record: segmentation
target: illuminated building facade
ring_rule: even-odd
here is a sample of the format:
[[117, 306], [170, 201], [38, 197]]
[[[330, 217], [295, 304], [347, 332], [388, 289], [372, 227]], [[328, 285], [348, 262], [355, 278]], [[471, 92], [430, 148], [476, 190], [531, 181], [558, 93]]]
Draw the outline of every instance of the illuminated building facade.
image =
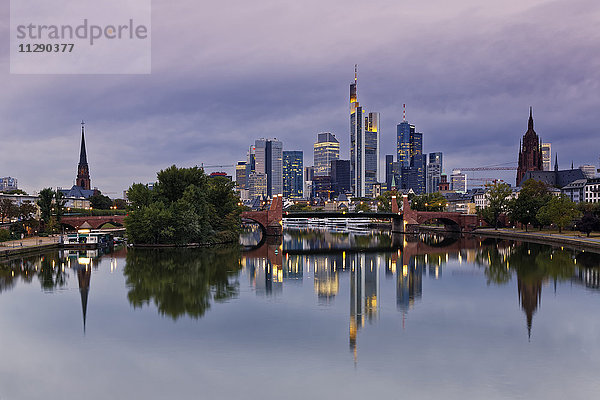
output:
[[545, 171], [550, 171], [551, 169], [551, 143], [542, 143], [542, 149], [543, 169]]
[[282, 142], [275, 139], [260, 139], [255, 141], [255, 170], [257, 174], [264, 174], [266, 178], [266, 195], [271, 198], [275, 196], [283, 193], [283, 147]]
[[355, 78], [354, 83], [350, 85], [350, 154], [352, 185], [352, 191], [355, 196], [360, 197], [372, 197], [373, 185], [377, 183], [378, 179], [379, 159], [379, 143], [380, 121], [379, 113], [373, 112], [366, 113], [360, 105], [358, 101], [357, 80], [357, 71], [355, 65]]
[[426, 193], [433, 193], [439, 191], [439, 185], [441, 180], [441, 176], [443, 168], [443, 156], [441, 152], [436, 152], [434, 153], [429, 153], [429, 159], [427, 164], [426, 173], [427, 177], [426, 184]]
[[397, 157], [399, 173], [395, 180], [400, 183], [402, 189], [411, 189], [417, 194], [422, 194], [426, 192], [426, 156], [423, 155], [423, 134], [416, 131], [415, 126], [404, 120], [397, 126]]
[[303, 197], [303, 188], [304, 184], [303, 175], [303, 151], [283, 151], [283, 195], [285, 198], [298, 199]]
[[314, 145], [314, 154], [313, 152], [314, 159], [314, 172], [315, 176], [331, 176], [331, 162], [335, 160], [339, 159], [340, 150], [340, 146], [339, 142], [334, 135], [328, 132], [323, 133], [319, 133], [317, 142]]

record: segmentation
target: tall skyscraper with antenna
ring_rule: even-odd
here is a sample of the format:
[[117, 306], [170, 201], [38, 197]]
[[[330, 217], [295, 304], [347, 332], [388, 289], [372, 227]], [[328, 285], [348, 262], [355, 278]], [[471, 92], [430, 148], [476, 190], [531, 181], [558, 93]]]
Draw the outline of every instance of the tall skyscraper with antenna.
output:
[[373, 197], [373, 186], [378, 182], [379, 158], [379, 143], [380, 121], [379, 113], [375, 112], [366, 113], [363, 109], [358, 100], [357, 77], [357, 65], [355, 65], [355, 77], [354, 82], [350, 86], [350, 160], [352, 187], [353, 195], [359, 197]]

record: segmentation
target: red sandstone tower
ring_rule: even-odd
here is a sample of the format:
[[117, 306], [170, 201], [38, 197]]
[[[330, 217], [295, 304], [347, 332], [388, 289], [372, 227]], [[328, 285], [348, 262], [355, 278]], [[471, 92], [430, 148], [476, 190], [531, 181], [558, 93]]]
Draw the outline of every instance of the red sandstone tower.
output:
[[532, 109], [530, 106], [530, 114], [528, 124], [528, 129], [524, 136], [520, 145], [516, 185], [520, 186], [522, 179], [527, 171], [543, 171], [543, 159], [540, 140], [533, 127], [534, 127], [532, 115]]

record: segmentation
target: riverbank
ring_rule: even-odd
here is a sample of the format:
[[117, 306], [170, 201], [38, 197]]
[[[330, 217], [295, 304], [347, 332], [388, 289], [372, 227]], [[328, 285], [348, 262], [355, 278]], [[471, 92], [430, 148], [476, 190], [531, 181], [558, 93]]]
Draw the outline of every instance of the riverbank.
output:
[[8, 241], [0, 243], [0, 257], [5, 257], [24, 254], [35, 253], [52, 249], [60, 248], [60, 235], [53, 235], [55, 236], [41, 237], [30, 237], [19, 240]]
[[600, 237], [587, 237], [580, 234], [569, 232], [559, 233], [544, 231], [533, 231], [525, 232], [524, 230], [512, 229], [500, 229], [496, 230], [492, 228], [482, 228], [474, 231], [473, 234], [482, 236], [502, 238], [525, 241], [543, 244], [560, 245], [582, 249], [591, 249], [595, 251], [600, 251]]

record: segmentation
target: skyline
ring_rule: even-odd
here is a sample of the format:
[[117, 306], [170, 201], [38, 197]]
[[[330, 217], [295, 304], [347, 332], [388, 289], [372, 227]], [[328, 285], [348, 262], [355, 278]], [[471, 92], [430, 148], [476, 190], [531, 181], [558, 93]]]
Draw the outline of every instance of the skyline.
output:
[[[332, 132], [340, 142], [340, 158], [349, 159], [347, 88], [353, 77], [353, 64], [359, 64], [361, 102], [382, 115], [380, 160], [395, 152], [395, 126], [402, 121], [402, 104], [407, 103], [407, 120], [423, 131], [424, 153], [443, 152], [446, 174], [454, 168], [517, 162], [519, 140], [527, 129], [528, 107], [533, 106], [537, 133], [543, 142], [550, 142], [561, 166], [598, 164], [597, 128], [600, 124], [597, 108], [600, 98], [600, 56], [596, 50], [600, 35], [594, 28], [600, 19], [600, 5], [592, 1], [531, 1], [525, 6], [516, 1], [482, 7], [472, 0], [449, 6], [438, 0], [416, 5], [382, 0], [363, 7], [377, 12], [360, 12], [362, 3], [332, 1], [325, 4], [310, 1], [304, 6], [262, 1], [250, 10], [234, 3], [200, 5], [190, 1], [175, 9], [162, 0], [154, 2], [152, 75], [9, 75], [9, 45], [0, 47], [4, 91], [0, 95], [0, 130], [5, 150], [0, 163], [0, 175], [15, 177], [28, 193], [50, 186], [70, 187], [76, 175], [80, 120], [86, 120], [86, 141], [92, 184], [106, 193], [123, 193], [133, 182], [154, 182], [156, 172], [173, 164], [180, 166], [234, 164], [245, 157], [247, 147], [259, 137], [275, 137], [284, 142], [284, 150], [303, 150], [307, 166], [318, 132]], [[355, 25], [368, 26], [355, 41], [348, 38], [347, 33]], [[315, 23], [311, 15], [319, 4], [319, 14], [332, 24]], [[514, 170], [497, 176], [510, 183], [514, 182]], [[0, 31], [8, 35], [8, 16], [0, 24]], [[193, 11], [202, 9], [200, 25]], [[355, 51], [357, 40], [365, 51]]]

